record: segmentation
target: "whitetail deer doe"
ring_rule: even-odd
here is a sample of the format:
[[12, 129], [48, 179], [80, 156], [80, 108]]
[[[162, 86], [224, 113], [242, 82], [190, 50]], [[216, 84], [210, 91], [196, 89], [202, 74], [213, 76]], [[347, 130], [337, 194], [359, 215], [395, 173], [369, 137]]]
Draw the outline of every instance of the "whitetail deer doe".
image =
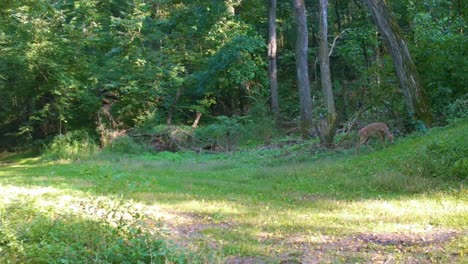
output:
[[392, 145], [393, 143], [393, 136], [390, 132], [387, 125], [386, 124], [381, 122], [376, 122], [378, 123], [372, 123], [359, 130], [359, 135], [360, 139], [356, 147], [356, 154], [359, 150], [359, 148], [362, 144], [366, 143], [367, 146], [373, 150], [372, 147], [367, 144], [368, 141], [370, 137], [374, 137], [372, 138], [378, 137], [382, 143], [382, 144], [385, 148], [385, 138], [387, 137]]

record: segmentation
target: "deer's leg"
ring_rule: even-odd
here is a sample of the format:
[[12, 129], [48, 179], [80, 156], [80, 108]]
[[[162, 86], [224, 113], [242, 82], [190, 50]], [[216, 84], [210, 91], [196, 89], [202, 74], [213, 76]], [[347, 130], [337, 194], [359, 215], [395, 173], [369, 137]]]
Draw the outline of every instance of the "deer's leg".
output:
[[375, 150], [370, 146], [368, 142], [366, 142], [366, 145], [373, 151]]
[[382, 144], [384, 148], [386, 148], [385, 139], [385, 135], [383, 133], [379, 133], [379, 137]]
[[361, 136], [359, 141], [356, 145], [356, 154], [357, 154], [361, 145], [367, 141], [367, 138], [363, 136]]
[[367, 136], [368, 137], [363, 137], [360, 142], [361, 145], [364, 144], [368, 147], [373, 151], [375, 150], [369, 145], [369, 137]]

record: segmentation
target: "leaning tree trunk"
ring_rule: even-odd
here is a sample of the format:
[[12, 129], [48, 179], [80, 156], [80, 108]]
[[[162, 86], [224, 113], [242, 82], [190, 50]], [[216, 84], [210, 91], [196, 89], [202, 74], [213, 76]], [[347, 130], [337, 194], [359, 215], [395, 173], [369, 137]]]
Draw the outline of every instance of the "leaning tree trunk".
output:
[[329, 59], [328, 36], [328, 25], [327, 18], [328, 0], [319, 0], [319, 25], [320, 29], [319, 34], [320, 43], [319, 52], [320, 63], [321, 81], [322, 90], [327, 110], [326, 126], [316, 126], [318, 133], [323, 144], [330, 145], [333, 143], [338, 121], [335, 105], [334, 96], [332, 88], [331, 76]]
[[269, 30], [268, 55], [269, 63], [269, 79], [271, 95], [271, 109], [274, 117], [277, 122], [279, 115], [279, 108], [278, 91], [277, 68], [277, 64], [276, 60], [277, 56], [276, 26], [276, 18], [277, 0], [270, 0], [269, 3], [268, 28]]
[[401, 88], [404, 95], [407, 107], [410, 117], [422, 121], [429, 126], [432, 124], [432, 115], [428, 100], [425, 91], [420, 82], [416, 67], [410, 55], [408, 48], [401, 31], [394, 17], [388, 7], [385, 0], [365, 0], [368, 7], [386, 46], [390, 51], [396, 73], [399, 79]]
[[308, 44], [308, 36], [307, 25], [306, 10], [304, 0], [293, 0], [295, 10], [297, 26], [296, 53], [296, 65], [297, 77], [300, 101], [301, 127], [301, 133], [304, 140], [309, 137], [313, 125], [312, 112], [312, 102], [310, 94], [310, 85], [308, 71], [308, 62], [307, 58]]

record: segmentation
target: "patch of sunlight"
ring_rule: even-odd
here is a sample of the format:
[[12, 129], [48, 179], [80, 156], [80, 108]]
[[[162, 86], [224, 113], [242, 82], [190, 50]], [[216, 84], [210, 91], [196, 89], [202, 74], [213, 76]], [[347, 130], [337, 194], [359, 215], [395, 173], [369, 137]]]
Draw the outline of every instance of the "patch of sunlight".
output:
[[23, 202], [31, 204], [38, 210], [45, 210], [49, 212], [54, 212], [58, 214], [69, 214], [69, 213], [90, 219], [102, 219], [109, 216], [115, 217], [116, 214], [122, 214], [122, 221], [133, 217], [126, 211], [135, 212], [141, 211], [142, 206], [133, 204], [133, 201], [124, 201], [118, 197], [92, 196], [86, 193], [75, 190], [65, 189], [57, 189], [50, 187], [19, 187], [10, 185], [8, 186], [0, 186], [0, 193], [4, 194], [0, 198], [0, 206], [12, 204], [19, 202]]
[[[13, 163], [15, 164], [8, 164], [8, 168], [29, 168], [32, 166], [28, 164]], [[6, 171], [2, 171], [5, 173], [10, 173], [12, 172]]]
[[396, 201], [380, 201], [380, 200], [361, 202], [353, 206], [354, 210], [381, 215], [389, 215], [401, 217], [425, 217], [433, 215], [441, 216], [454, 214], [468, 212], [468, 203], [452, 200], [440, 200], [425, 198], [427, 199], [416, 199]]
[[9, 171], [0, 171], [0, 177], [5, 176], [11, 176], [11, 172]]
[[[7, 165], [8, 168], [17, 169], [26, 169], [31, 168], [44, 167], [52, 165], [62, 165], [69, 164], [73, 161], [69, 160], [50, 161], [46, 162], [40, 162], [40, 158], [26, 158], [28, 159], [23, 159], [19, 161], [14, 163], [8, 164]], [[0, 171], [0, 175], [5, 175], [8, 173], [12, 173], [7, 170], [3, 171]]]
[[281, 226], [298, 226], [304, 228], [319, 229], [321, 228], [347, 231], [394, 232], [426, 232], [444, 225], [448, 225], [454, 228], [464, 228], [461, 223], [466, 219], [468, 220], [468, 203], [452, 197], [445, 199], [422, 197], [418, 199], [408, 199], [387, 201], [385, 200], [370, 200], [341, 203], [333, 209], [329, 210], [322, 210], [318, 211], [313, 208], [306, 208], [284, 211], [259, 212], [254, 221], [267, 223], [273, 228], [278, 228]]
[[147, 205], [139, 204], [135, 204], [135, 206], [141, 210], [143, 214], [143, 215], [148, 216], [152, 219], [156, 219], [164, 222], [177, 223], [187, 223], [189, 222], [188, 217], [185, 216], [180, 214], [174, 213], [167, 209], [155, 204], [149, 206]]
[[393, 232], [416, 233], [426, 233], [431, 231], [435, 229], [435, 226], [432, 225], [428, 223], [414, 223], [408, 224], [389, 222], [385, 222], [381, 221], [377, 223], [372, 227], [371, 231], [376, 232], [382, 233]]
[[16, 163], [21, 164], [25, 164], [37, 162], [40, 160], [40, 157], [34, 157], [30, 158], [26, 158], [22, 159], [18, 162]]
[[17, 198], [17, 197], [22, 195], [26, 195], [33, 198], [34, 197], [41, 196], [45, 194], [56, 193], [60, 192], [60, 190], [55, 188], [49, 187], [28, 187], [30, 188], [7, 185], [0, 185], [0, 193], [2, 193], [2, 196], [5, 201], [8, 201]]
[[176, 204], [179, 209], [195, 212], [212, 213], [217, 213], [221, 212], [225, 214], [235, 215], [243, 213], [240, 210], [239, 205], [233, 204], [226, 201], [210, 201], [208, 202], [204, 200], [193, 200]]

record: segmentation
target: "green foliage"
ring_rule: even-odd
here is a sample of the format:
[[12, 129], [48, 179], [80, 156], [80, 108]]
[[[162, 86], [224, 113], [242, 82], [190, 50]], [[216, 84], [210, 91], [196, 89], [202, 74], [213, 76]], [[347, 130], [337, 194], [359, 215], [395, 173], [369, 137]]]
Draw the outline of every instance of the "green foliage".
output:
[[464, 135], [463, 138], [457, 137], [454, 141], [438, 140], [427, 146], [423, 156], [419, 158], [418, 167], [422, 176], [429, 177], [440, 177], [451, 180], [457, 179], [464, 180], [468, 175], [468, 145], [463, 141]]
[[[44, 163], [23, 158], [3, 160], [0, 175], [0, 237], [0, 262], [35, 263], [90, 263], [222, 263], [237, 260], [264, 260], [269, 263], [278, 263], [287, 258], [308, 258], [311, 249], [325, 262], [344, 262], [349, 261], [372, 262], [377, 254], [403, 262], [410, 259], [433, 261], [444, 263], [463, 263], [466, 249], [466, 229], [468, 202], [465, 181], [457, 176], [459, 172], [466, 172], [466, 146], [462, 140], [468, 125], [465, 120], [444, 128], [432, 129], [426, 134], [400, 138], [391, 147], [357, 155], [351, 152], [337, 150], [315, 151], [314, 142], [304, 142], [290, 137], [275, 141], [264, 147], [218, 154], [180, 153], [167, 152], [129, 156], [105, 153], [94, 158], [71, 163], [55, 162]], [[415, 165], [420, 160], [420, 166], [431, 166], [437, 172], [447, 168], [453, 177], [424, 174]], [[320, 246], [324, 238], [327, 246], [344, 246], [343, 241], [354, 244], [352, 248], [344, 250], [325, 250]], [[291, 240], [300, 242], [297, 247], [290, 247]], [[431, 164], [425, 162], [432, 157], [437, 160]], [[367, 250], [356, 251], [354, 246], [359, 246]], [[226, 125], [235, 121], [220, 120]], [[452, 167], [448, 159], [459, 164]], [[460, 163], [452, 158], [461, 156]], [[169, 243], [171, 239], [181, 248]]]
[[445, 111], [444, 111], [447, 120], [451, 121], [459, 119], [464, 119], [468, 118], [468, 94], [466, 94], [466, 95], [456, 99], [453, 103], [451, 103], [445, 107]]
[[379, 191], [386, 193], [392, 192], [413, 193], [422, 193], [428, 190], [437, 189], [440, 182], [436, 181], [417, 175], [406, 175], [402, 173], [398, 172], [387, 172], [383, 173], [377, 173], [370, 179], [369, 184], [374, 188]]
[[234, 36], [215, 53], [208, 59], [206, 70], [197, 76], [199, 81], [199, 85], [205, 89], [205, 93], [213, 94], [217, 99], [217, 102], [222, 104], [224, 107], [223, 111], [227, 113], [239, 113], [246, 114], [245, 109], [252, 103], [248, 101], [252, 98], [263, 97], [269, 93], [266, 89], [267, 80], [264, 61], [261, 54], [265, 52], [265, 46], [262, 39], [257, 36], [242, 35], [234, 31]]
[[249, 115], [243, 116], [234, 116], [230, 117], [224, 116], [218, 116], [215, 122], [207, 126], [203, 126], [196, 129], [193, 136], [196, 145], [206, 148], [220, 148], [225, 151], [230, 151], [238, 149], [241, 145], [258, 144], [262, 144], [270, 140], [278, 134], [273, 118], [271, 117], [263, 104], [256, 104], [251, 110]]
[[114, 139], [109, 146], [104, 149], [107, 151], [124, 154], [141, 154], [141, 153], [146, 151], [148, 149], [147, 148], [128, 135], [124, 135], [126, 136], [121, 136]]
[[273, 138], [277, 137], [280, 131], [276, 126], [274, 119], [270, 113], [268, 106], [268, 102], [259, 98], [250, 109], [248, 116], [250, 122], [246, 122], [245, 125], [246, 135], [244, 135], [245, 140], [242, 142], [245, 144], [252, 142], [261, 144], [269, 141]]
[[[103, 106], [107, 106], [117, 129], [129, 129], [140, 125], [152, 114], [157, 123], [184, 126], [192, 122], [196, 111], [203, 114], [200, 126], [209, 126], [211, 122], [218, 123], [216, 116], [247, 116], [262, 101], [269, 96], [267, 72], [266, 22], [267, 4], [263, 1], [215, 1], [210, 0], [178, 1], [109, 0], [105, 1], [83, 0], [77, 1], [20, 0], [2, 2], [0, 10], [0, 142], [0, 148], [10, 150], [75, 130], [95, 131], [97, 126], [97, 114]], [[330, 1], [329, 23], [330, 41], [333, 45], [331, 64], [338, 109], [343, 106], [345, 120], [350, 119], [362, 107], [370, 110], [362, 116], [364, 120], [389, 120], [400, 127], [409, 126], [391, 60], [369, 18], [368, 12], [359, 1]], [[451, 104], [458, 98], [465, 96], [467, 79], [466, 45], [464, 7], [455, 1], [392, 1], [392, 9], [402, 26], [412, 54], [441, 124], [458, 113], [459, 103]], [[278, 10], [278, 73], [281, 114], [287, 119], [295, 119], [299, 112], [294, 58], [295, 44], [294, 10], [290, 2], [280, 2]], [[242, 122], [248, 133], [261, 133], [260, 138], [269, 137], [271, 124], [269, 118], [247, 118], [253, 122]], [[318, 76], [319, 64], [313, 63], [312, 90], [318, 110], [321, 106], [321, 95]], [[317, 6], [311, 5], [308, 9], [312, 23], [308, 24], [311, 32], [317, 32]], [[310, 56], [314, 58], [318, 40], [311, 35]], [[228, 13], [226, 2], [234, 6], [235, 14]], [[245, 141], [239, 137], [230, 141]]]
[[428, 92], [432, 99], [434, 111], [439, 114], [444, 111], [445, 106], [461, 96], [466, 96], [467, 92], [466, 85], [468, 78], [466, 73], [468, 70], [468, 62], [464, 59], [464, 55], [467, 51], [466, 44], [466, 37], [462, 32], [466, 26], [466, 22], [463, 16], [454, 15], [451, 10], [458, 8], [454, 3], [444, 3], [441, 0], [440, 5], [434, 2], [423, 5], [414, 3], [409, 9], [412, 11], [414, 28], [414, 47], [411, 51], [414, 56], [417, 63], [418, 70], [421, 75]]
[[47, 159], [53, 159], [76, 160], [80, 159], [85, 158], [93, 154], [97, 151], [98, 147], [93, 137], [89, 135], [88, 131], [82, 130], [78, 130], [76, 131], [72, 131], [64, 135], [59, 135], [54, 138], [45, 148], [44, 152], [44, 156]]
[[212, 148], [221, 147], [222, 150], [226, 151], [230, 151], [235, 150], [238, 146], [243, 137], [246, 133], [243, 123], [248, 121], [246, 117], [235, 116], [231, 117], [223, 116], [218, 116], [216, 122], [206, 127], [202, 127], [198, 128], [195, 132], [195, 137], [199, 143], [200, 142], [202, 146], [206, 145]]
[[0, 208], [1, 221], [0, 226], [0, 262], [48, 263], [164, 263], [168, 261], [172, 263], [185, 263], [184, 257], [170, 256], [170, 250], [163, 240], [153, 237], [131, 223], [137, 222], [141, 215], [136, 208], [120, 203], [104, 203], [101, 199], [85, 206], [89, 214], [98, 209], [102, 215], [96, 219], [82, 218], [73, 214], [55, 213], [34, 199], [27, 199], [23, 201], [13, 202], [4, 207]]
[[438, 135], [433, 136], [433, 140], [412, 156], [407, 163], [409, 173], [417, 176], [429, 178], [438, 178], [449, 181], [465, 181], [468, 175], [468, 144], [466, 140], [466, 129], [468, 129], [466, 119], [462, 119], [453, 125], [458, 129], [448, 129], [443, 132], [436, 130], [430, 132]]

